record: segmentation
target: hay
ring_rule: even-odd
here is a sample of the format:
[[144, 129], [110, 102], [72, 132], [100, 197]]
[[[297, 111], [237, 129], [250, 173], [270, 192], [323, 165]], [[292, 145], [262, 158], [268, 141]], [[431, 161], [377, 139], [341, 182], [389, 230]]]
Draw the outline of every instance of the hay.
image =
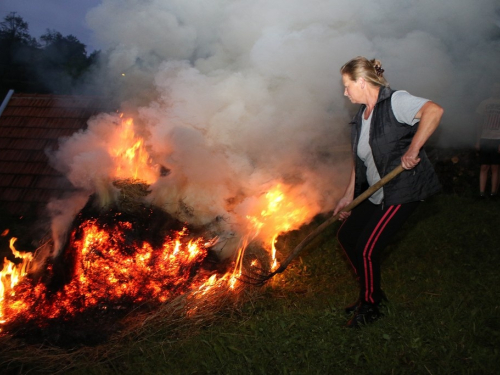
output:
[[235, 289], [231, 289], [225, 283], [210, 290], [202, 296], [198, 290], [177, 297], [163, 304], [156, 309], [145, 313], [140, 312], [140, 305], [136, 311], [130, 312], [122, 321], [123, 329], [117, 332], [105, 343], [92, 347], [77, 347], [69, 349], [65, 349], [45, 344], [35, 345], [30, 345], [10, 335], [0, 336], [0, 368], [12, 373], [21, 374], [29, 372], [43, 374], [62, 374], [74, 369], [98, 366], [125, 356], [132, 350], [147, 342], [149, 348], [153, 342], [160, 346], [171, 346], [197, 333], [202, 328], [207, 327], [222, 319], [228, 319], [240, 315], [239, 311], [242, 304], [253, 301], [261, 295], [261, 291], [239, 283]]
[[[232, 289], [227, 281], [221, 281], [203, 294], [200, 290], [193, 290], [174, 297], [162, 304], [151, 301], [135, 307], [124, 316], [119, 317], [118, 322], [112, 326], [117, 327], [104, 342], [100, 340], [94, 347], [78, 343], [71, 347], [56, 346], [50, 339], [36, 343], [22, 339], [14, 332], [0, 333], [0, 367], [9, 373], [24, 374], [22, 373], [61, 374], [77, 368], [88, 368], [105, 364], [124, 356], [146, 342], [150, 348], [153, 342], [160, 346], [171, 346], [197, 333], [201, 328], [209, 326], [221, 319], [230, 319], [239, 315], [240, 308], [244, 303], [251, 302], [262, 294], [260, 290], [238, 282]], [[156, 226], [152, 228], [148, 227], [144, 233], [161, 233], [178, 225], [177, 221], [167, 215], [145, 207], [142, 199], [149, 194], [148, 185], [134, 180], [120, 180], [113, 183], [121, 191], [115, 209], [131, 215], [141, 224], [148, 222]], [[243, 268], [251, 267], [251, 261], [257, 259], [260, 265], [269, 264], [268, 253], [258, 244], [251, 244], [243, 261]], [[76, 227], [88, 216], [96, 215], [105, 219], [104, 213], [89, 202], [73, 223]], [[112, 217], [109, 208], [105, 211]], [[47, 242], [42, 247], [47, 248]]]
[[127, 212], [133, 212], [138, 210], [139, 206], [143, 204], [143, 198], [150, 194], [149, 185], [144, 182], [140, 180], [128, 179], [121, 180], [117, 180], [113, 182], [114, 186], [119, 189], [119, 195], [117, 199], [117, 205], [122, 211]]

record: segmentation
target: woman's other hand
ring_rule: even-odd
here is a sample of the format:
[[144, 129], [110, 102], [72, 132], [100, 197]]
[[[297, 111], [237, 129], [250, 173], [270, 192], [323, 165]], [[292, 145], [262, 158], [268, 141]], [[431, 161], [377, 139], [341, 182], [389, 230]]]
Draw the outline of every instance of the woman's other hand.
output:
[[339, 201], [336, 206], [333, 213], [333, 216], [337, 215], [340, 211], [339, 218], [340, 220], [344, 220], [348, 218], [351, 214], [349, 210], [349, 212], [341, 212], [342, 208], [343, 209], [352, 202], [351, 198], [344, 197], [339, 200]]

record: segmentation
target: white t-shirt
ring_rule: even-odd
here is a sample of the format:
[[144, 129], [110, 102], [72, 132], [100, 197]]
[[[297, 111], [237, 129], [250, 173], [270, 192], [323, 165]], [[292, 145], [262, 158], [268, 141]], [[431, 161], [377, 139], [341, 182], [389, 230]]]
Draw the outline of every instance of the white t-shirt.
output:
[[494, 98], [492, 97], [481, 102], [477, 109], [476, 112], [484, 117], [481, 129], [481, 139], [500, 139], [500, 98]]
[[[414, 118], [423, 105], [430, 100], [411, 95], [406, 91], [402, 90], [394, 92], [391, 98], [391, 103], [393, 112], [398, 122], [412, 126], [420, 120]], [[368, 119], [364, 120], [364, 114], [362, 117], [362, 123], [357, 150], [357, 154], [364, 163], [367, 169], [367, 179], [370, 186], [371, 186], [380, 180], [380, 176], [375, 164], [371, 148], [369, 144], [369, 131], [373, 110]], [[384, 198], [383, 189], [380, 189], [368, 198], [373, 204], [380, 204]]]

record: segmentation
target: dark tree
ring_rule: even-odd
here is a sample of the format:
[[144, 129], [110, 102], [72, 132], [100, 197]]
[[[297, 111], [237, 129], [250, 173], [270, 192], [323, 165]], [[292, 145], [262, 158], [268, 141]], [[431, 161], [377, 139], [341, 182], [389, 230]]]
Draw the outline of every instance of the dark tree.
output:
[[64, 36], [57, 31], [48, 29], [46, 33], [40, 37], [40, 43], [30, 35], [28, 25], [22, 18], [15, 13], [10, 13], [0, 24], [0, 94], [2, 99], [10, 88], [20, 92], [70, 94], [78, 93], [78, 88], [81, 87], [86, 73], [90, 71], [93, 64], [96, 64], [100, 52], [95, 52], [88, 56], [86, 50], [86, 46], [73, 35]]
[[3, 97], [9, 89], [13, 89], [17, 91], [34, 92], [32, 91], [44, 92], [44, 90], [37, 80], [35, 71], [33, 68], [33, 62], [39, 60], [39, 43], [29, 33], [28, 24], [19, 16], [14, 12], [9, 14], [5, 17], [4, 21], [0, 23], [0, 93]]
[[42, 54], [43, 58], [38, 68], [40, 76], [45, 76], [48, 83], [55, 83], [55, 85], [50, 85], [53, 91], [67, 93], [71, 91], [72, 87], [75, 87], [84, 73], [88, 70], [91, 63], [91, 59], [87, 55], [85, 44], [81, 43], [77, 38], [72, 35], [64, 36], [60, 33], [54, 30], [46, 30], [48, 31], [39, 38], [45, 43]]
[[34, 37], [30, 37], [28, 25], [16, 12], [11, 12], [5, 17], [4, 21], [0, 23], [0, 39], [5, 42], [27, 46], [36, 48], [40, 46]]

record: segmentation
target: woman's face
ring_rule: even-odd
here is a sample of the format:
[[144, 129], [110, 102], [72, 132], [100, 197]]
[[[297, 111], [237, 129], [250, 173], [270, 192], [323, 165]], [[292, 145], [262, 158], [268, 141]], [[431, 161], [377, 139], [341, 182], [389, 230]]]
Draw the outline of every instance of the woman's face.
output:
[[352, 103], [356, 103], [361, 104], [362, 94], [363, 93], [362, 88], [362, 78], [360, 78], [356, 81], [353, 81], [347, 74], [343, 74], [342, 79], [344, 86], [344, 96], [347, 96]]

